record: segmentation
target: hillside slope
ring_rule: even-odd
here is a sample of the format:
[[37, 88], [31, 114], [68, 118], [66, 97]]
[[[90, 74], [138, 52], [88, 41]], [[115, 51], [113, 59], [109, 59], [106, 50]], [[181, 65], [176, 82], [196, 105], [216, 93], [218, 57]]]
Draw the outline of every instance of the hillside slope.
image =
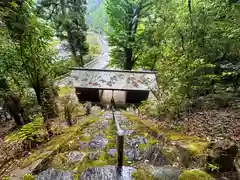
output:
[[88, 27], [89, 25], [90, 30], [93, 30], [102, 33], [104, 32], [104, 29], [107, 25], [107, 16], [104, 7], [104, 1], [102, 0], [87, 0], [87, 15], [86, 20]]

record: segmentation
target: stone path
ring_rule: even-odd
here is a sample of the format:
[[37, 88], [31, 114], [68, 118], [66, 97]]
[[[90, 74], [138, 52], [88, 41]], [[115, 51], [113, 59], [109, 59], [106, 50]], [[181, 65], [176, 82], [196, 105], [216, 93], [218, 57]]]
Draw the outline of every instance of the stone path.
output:
[[[103, 114], [99, 116], [97, 121], [90, 124], [82, 130], [76, 138], [66, 144], [66, 150], [54, 155], [52, 162], [45, 168], [46, 170], [36, 175], [36, 180], [45, 180], [50, 179], [55, 180], [71, 180], [75, 179], [88, 180], [133, 180], [134, 175], [138, 170], [136, 167], [144, 169], [151, 173], [152, 176], [156, 179], [160, 179], [163, 177], [167, 180], [171, 180], [179, 176], [180, 170], [176, 168], [172, 168], [170, 164], [163, 154], [160, 147], [156, 143], [150, 136], [145, 134], [147, 132], [139, 132], [134, 129], [132, 122], [126, 119], [120, 111], [116, 111], [116, 118], [119, 120], [121, 128], [125, 129], [124, 160], [124, 166], [121, 172], [115, 165], [117, 164], [116, 133], [116, 129], [112, 117], [111, 111], [106, 110]], [[67, 149], [70, 144], [74, 148]], [[24, 171], [21, 175], [28, 173]], [[31, 169], [31, 173], [35, 171]]]

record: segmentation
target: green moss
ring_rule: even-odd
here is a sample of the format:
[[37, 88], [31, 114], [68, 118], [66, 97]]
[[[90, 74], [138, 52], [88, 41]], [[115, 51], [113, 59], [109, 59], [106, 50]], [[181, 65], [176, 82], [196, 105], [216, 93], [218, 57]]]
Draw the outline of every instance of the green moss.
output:
[[48, 157], [49, 155], [49, 154], [45, 152], [38, 151], [32, 154], [21, 162], [20, 164], [20, 168], [24, 168], [36, 161], [40, 159], [44, 159]]
[[153, 145], [157, 143], [157, 140], [154, 138], [149, 138], [148, 140], [148, 144], [151, 145]]
[[73, 174], [73, 176], [74, 180], [79, 180], [80, 178], [80, 174]]
[[10, 177], [8, 176], [4, 176], [3, 175], [2, 180], [10, 180]]
[[34, 152], [32, 152], [32, 154], [26, 158], [20, 163], [20, 167], [23, 168], [27, 166], [40, 159], [48, 158], [49, 154], [45, 152], [51, 152], [51, 156], [54, 155], [59, 152], [64, 152], [70, 150], [72, 150], [76, 148], [77, 143], [74, 143], [76, 139], [82, 132], [83, 128], [87, 127], [92, 123], [96, 122], [98, 119], [98, 118], [94, 116], [90, 116], [84, 119], [82, 124], [76, 124], [66, 129], [64, 129], [63, 134], [57, 136], [52, 139], [40, 149]]
[[139, 117], [133, 113], [124, 111], [122, 113], [128, 120], [135, 121], [139, 120]]
[[31, 174], [25, 174], [22, 179], [23, 180], [34, 180], [35, 179], [33, 175]]
[[133, 179], [136, 180], [152, 180], [153, 178], [151, 174], [147, 170], [141, 169], [139, 169], [135, 171], [132, 175]]
[[67, 165], [67, 160], [66, 153], [59, 153], [55, 156], [54, 157], [51, 164], [52, 166], [53, 167], [59, 169], [65, 169], [65, 168]]
[[197, 141], [202, 140], [198, 137], [194, 136], [187, 136], [180, 133], [171, 132], [169, 133], [168, 134], [168, 138], [169, 140], [178, 141]]
[[187, 146], [189, 149], [190, 153], [194, 156], [198, 156], [204, 154], [204, 153], [207, 148], [209, 144], [208, 142], [192, 142], [192, 143], [190, 142]]
[[81, 173], [85, 171], [87, 169], [93, 167], [98, 167], [108, 165], [114, 165], [116, 164], [116, 160], [109, 157], [106, 151], [102, 151], [99, 156], [97, 160], [90, 161], [88, 158], [88, 154], [86, 154], [86, 155], [81, 163], [73, 165], [71, 168], [72, 168], [74, 172]]
[[139, 150], [143, 153], [146, 149], [148, 146], [148, 144], [139, 144], [138, 146]]
[[65, 86], [64, 87], [60, 87], [58, 93], [60, 97], [62, 97], [66, 95], [71, 93], [73, 90], [71, 87]]
[[214, 180], [214, 178], [205, 172], [204, 171], [196, 170], [187, 170], [189, 171], [185, 171], [179, 176], [179, 180]]
[[108, 139], [108, 143], [106, 147], [108, 149], [116, 148], [116, 129], [114, 124], [112, 123], [110, 123], [103, 131], [104, 137]]
[[83, 135], [81, 137], [80, 135], [80, 140], [84, 142], [88, 142], [93, 138], [89, 135], [90, 136]]

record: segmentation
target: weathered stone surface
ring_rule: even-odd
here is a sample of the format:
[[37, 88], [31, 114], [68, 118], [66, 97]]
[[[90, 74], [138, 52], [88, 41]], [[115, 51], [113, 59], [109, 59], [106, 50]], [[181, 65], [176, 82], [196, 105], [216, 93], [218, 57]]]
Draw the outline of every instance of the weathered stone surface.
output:
[[102, 167], [90, 168], [88, 169], [81, 175], [80, 180], [133, 180], [132, 175], [136, 170], [135, 168], [131, 167], [125, 167], [123, 166], [121, 171], [118, 170], [116, 166], [104, 166]]
[[69, 172], [60, 171], [53, 169], [47, 169], [47, 170], [42, 172], [36, 176], [35, 180], [72, 180], [74, 179], [72, 174]]
[[68, 156], [68, 163], [70, 164], [78, 162], [81, 162], [85, 156], [86, 154], [83, 152], [73, 151], [69, 153]]
[[181, 170], [177, 168], [171, 167], [167, 167], [168, 166], [164, 167], [154, 167], [151, 172], [152, 176], [154, 180], [178, 180], [179, 175], [181, 174]]
[[112, 114], [106, 114], [104, 115], [105, 119], [106, 120], [112, 120], [113, 118]]
[[52, 151], [47, 151], [42, 154], [42, 155], [44, 158], [39, 159], [33, 162], [33, 163], [26, 167], [22, 169], [19, 167], [18, 167], [10, 173], [11, 178], [14, 179], [20, 179], [26, 174], [38, 173], [39, 172], [45, 169], [46, 167], [46, 165], [51, 158], [51, 157], [54, 152]]
[[188, 168], [191, 162], [191, 160], [192, 156], [190, 151], [188, 147], [186, 145], [179, 143], [176, 145], [178, 151], [181, 164], [185, 167]]
[[103, 120], [102, 122], [102, 120], [98, 122], [98, 126], [97, 124], [99, 130], [101, 130], [105, 129], [108, 125], [108, 120]]
[[80, 149], [84, 149], [88, 147], [89, 147], [89, 143], [87, 142], [80, 142]]
[[134, 130], [127, 130], [123, 133], [128, 136], [129, 135], [133, 134], [134, 132]]
[[144, 159], [149, 161], [149, 165], [150, 164], [158, 166], [162, 165], [166, 165], [170, 164], [169, 162], [162, 152], [162, 151], [158, 146], [154, 145], [153, 145], [149, 147], [144, 151], [143, 157]]
[[124, 151], [124, 155], [127, 156], [129, 162], [130, 161], [137, 161], [141, 159], [141, 153], [139, 149], [137, 148], [133, 148], [129, 149], [125, 149]]
[[89, 145], [91, 148], [102, 149], [106, 146], [104, 145], [107, 145], [108, 141], [109, 140], [105, 139], [103, 135], [99, 135], [97, 136], [91, 141]]
[[98, 115], [99, 112], [101, 112], [101, 108], [95, 105], [92, 107], [91, 108], [91, 113], [94, 115]]
[[95, 152], [89, 152], [88, 155], [88, 159], [92, 161], [93, 160], [95, 160], [99, 157], [100, 153], [99, 151]]
[[126, 142], [129, 146], [134, 147], [139, 144], [146, 144], [147, 143], [147, 139], [143, 138], [145, 137], [139, 136], [137, 136], [126, 140]]
[[236, 171], [236, 166], [235, 168], [234, 160], [238, 152], [238, 148], [236, 144], [230, 143], [225, 144], [223, 141], [223, 143], [219, 142], [219, 143], [214, 144], [212, 148], [212, 154], [208, 156], [207, 161], [208, 163], [217, 165], [219, 168], [218, 172]]
[[108, 155], [111, 157], [113, 157], [117, 154], [117, 150], [115, 149], [109, 149], [108, 151]]

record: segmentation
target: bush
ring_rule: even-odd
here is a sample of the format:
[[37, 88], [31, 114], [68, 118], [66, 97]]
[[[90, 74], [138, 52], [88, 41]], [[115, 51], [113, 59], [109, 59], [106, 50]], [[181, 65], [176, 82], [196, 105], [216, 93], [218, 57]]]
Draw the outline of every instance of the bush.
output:
[[179, 177], [178, 180], [214, 180], [214, 178], [205, 172], [200, 170], [186, 170], [188, 171], [184, 171]]
[[[146, 103], [146, 108], [143, 107], [147, 114], [151, 112], [152, 115], [157, 114], [158, 116], [171, 117], [177, 117], [183, 112], [187, 110], [188, 105], [194, 103], [195, 99], [199, 98], [199, 94], [208, 86], [207, 84], [211, 81], [211, 77], [207, 77], [207, 75], [200, 71], [206, 67], [211, 67], [211, 65], [206, 63], [202, 59], [196, 60], [191, 60], [184, 56], [176, 57], [172, 56], [167, 60], [162, 59], [157, 68], [158, 72], [157, 79], [158, 87], [152, 91], [156, 98], [155, 102]], [[155, 107], [155, 113], [153, 112]]]

